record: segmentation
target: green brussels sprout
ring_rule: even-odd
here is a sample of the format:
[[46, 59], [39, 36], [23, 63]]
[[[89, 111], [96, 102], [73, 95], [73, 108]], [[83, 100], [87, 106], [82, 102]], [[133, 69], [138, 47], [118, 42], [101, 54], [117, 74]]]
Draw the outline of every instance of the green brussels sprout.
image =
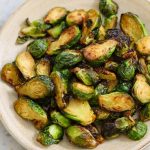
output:
[[99, 32], [95, 33], [97, 34], [95, 35], [94, 31], [100, 27], [101, 23], [101, 17], [99, 13], [95, 10], [93, 9], [89, 9], [91, 10], [87, 11], [87, 15], [83, 21], [82, 34], [82, 36], [80, 40], [81, 44], [86, 45], [90, 44], [91, 42], [95, 41], [94, 39], [98, 33]]
[[73, 82], [71, 86], [72, 88], [73, 95], [80, 99], [84, 100], [88, 100], [92, 98], [93, 98], [94, 94], [94, 88], [92, 86], [88, 86], [80, 83], [78, 82]]
[[69, 126], [71, 127], [67, 128], [66, 133], [67, 137], [71, 143], [72, 143], [80, 147], [85, 148], [94, 148], [99, 144], [90, 132], [90, 131], [85, 128], [81, 126], [73, 125], [75, 126]]
[[51, 96], [53, 94], [54, 86], [51, 80], [48, 76], [40, 75], [42, 76], [37, 76], [31, 79], [24, 84], [18, 87], [17, 88], [16, 90], [19, 95], [23, 96], [27, 96], [33, 99], [40, 99], [44, 98], [48, 96]]
[[118, 80], [117, 79], [115, 80], [107, 80], [108, 93], [113, 92], [116, 90], [118, 84]]
[[114, 40], [108, 40], [100, 44], [96, 43], [97, 44], [92, 44], [88, 46], [83, 49], [83, 54], [85, 58], [91, 65], [98, 66], [102, 63], [103, 63], [109, 59], [115, 50], [116, 46], [118, 42]]
[[51, 9], [50, 9], [47, 15], [44, 19], [45, 22], [48, 23], [52, 24], [53, 25], [57, 24], [63, 20], [63, 18], [64, 20], [68, 12], [65, 8], [61, 7], [55, 7]]
[[1, 74], [1, 76], [2, 80], [8, 83], [13, 86], [16, 86], [21, 84], [22, 83], [21, 78], [21, 73], [20, 72], [14, 63], [7, 63], [9, 64], [5, 64], [2, 69]]
[[36, 65], [36, 74], [39, 75], [44, 75], [49, 76], [50, 72], [50, 68], [51, 70], [50, 65], [50, 61], [48, 59], [44, 58], [43, 58], [41, 59], [40, 59], [38, 63]]
[[135, 83], [134, 83], [132, 91], [134, 96], [137, 100], [143, 104], [148, 103], [150, 102], [150, 91], [149, 93], [150, 89], [150, 85], [148, 84], [146, 79], [144, 75], [140, 74], [137, 74], [135, 78]]
[[40, 129], [46, 126], [48, 122], [47, 114], [46, 113], [41, 107], [41, 106], [36, 103], [30, 99], [22, 97], [18, 97], [20, 98], [14, 103], [14, 107], [17, 114], [24, 119], [30, 120], [34, 122], [36, 128]]
[[77, 9], [73, 11], [68, 14], [66, 18], [66, 21], [69, 26], [74, 25], [78, 25], [82, 24], [87, 15], [86, 11], [82, 9]]
[[113, 93], [102, 95], [99, 96], [99, 105], [103, 108], [109, 111], [116, 112], [121, 112], [125, 111], [130, 110], [135, 106], [133, 99], [129, 94], [121, 92], [113, 92]]
[[64, 132], [62, 128], [63, 127], [58, 126], [60, 125], [53, 124], [45, 128], [41, 131], [38, 133], [37, 138], [36, 138], [38, 142], [45, 146], [48, 146], [54, 144], [58, 144], [63, 138]]
[[75, 99], [70, 99], [68, 105], [63, 110], [64, 115], [68, 118], [78, 122], [82, 125], [86, 126], [87, 125], [91, 124], [93, 121], [94, 123], [94, 121], [96, 117], [89, 104], [88, 101]]
[[117, 62], [113, 61], [107, 61], [105, 64], [104, 68], [110, 71], [116, 71], [118, 67], [119, 64]]
[[16, 65], [20, 71], [23, 75], [25, 79], [30, 79], [35, 76], [36, 76], [35, 67], [35, 62], [32, 56], [29, 52], [25, 51], [22, 51], [24, 52], [19, 53], [16, 58], [16, 62], [15, 60]]
[[134, 126], [128, 131], [127, 135], [130, 139], [135, 140], [139, 140], [143, 138], [147, 132], [147, 125], [144, 123], [140, 121], [139, 121], [134, 125], [136, 126]]
[[121, 79], [125, 81], [129, 81], [134, 78], [135, 74], [135, 65], [133, 64], [133, 60], [132, 59], [128, 59], [124, 61], [118, 66], [117, 72]]
[[126, 82], [122, 81], [117, 85], [116, 90], [116, 91], [129, 93], [132, 87], [132, 83], [130, 82]]
[[93, 110], [96, 115], [96, 120], [104, 120], [109, 118], [111, 114], [111, 113], [103, 109], [97, 108], [93, 108]]
[[25, 36], [18, 36], [16, 40], [16, 44], [23, 44], [31, 39], [31, 38], [32, 37], [28, 36], [23, 35]]
[[131, 40], [136, 42], [137, 41], [147, 35], [148, 35], [144, 24], [142, 22], [138, 16], [130, 12], [126, 12], [128, 13], [125, 13], [121, 15], [120, 26], [123, 32], [131, 38]]
[[106, 33], [105, 28], [101, 25], [99, 28], [97, 39], [100, 41], [103, 40], [105, 40]]
[[52, 55], [57, 54], [64, 49], [66, 49], [70, 48], [76, 44], [79, 40], [81, 36], [81, 32], [79, 28], [80, 27], [78, 27], [74, 25], [75, 26], [71, 26], [62, 32], [58, 40], [55, 41], [51, 43], [47, 51], [48, 56], [49, 55]]
[[147, 103], [147, 104], [143, 106], [143, 107], [140, 111], [140, 118], [142, 121], [146, 121], [150, 120], [150, 103]]
[[100, 11], [102, 12], [104, 16], [109, 17], [112, 15], [118, 14], [117, 13], [118, 11], [118, 7], [117, 3], [112, 0], [100, 0], [99, 7]]
[[63, 20], [61, 23], [55, 26], [47, 31], [49, 35], [53, 38], [58, 38], [62, 32], [66, 27], [66, 24]]
[[55, 59], [55, 63], [57, 64], [57, 68], [59, 68], [59, 69], [67, 67], [67, 68], [70, 67], [71, 67], [82, 61], [83, 58], [81, 53], [74, 50], [66, 50], [62, 52], [57, 55]]
[[47, 40], [43, 39], [38, 39], [36, 40], [35, 40], [28, 45], [27, 47], [27, 51], [31, 53], [30, 54], [35, 58], [38, 59], [42, 57], [46, 52], [48, 48], [49, 42]]

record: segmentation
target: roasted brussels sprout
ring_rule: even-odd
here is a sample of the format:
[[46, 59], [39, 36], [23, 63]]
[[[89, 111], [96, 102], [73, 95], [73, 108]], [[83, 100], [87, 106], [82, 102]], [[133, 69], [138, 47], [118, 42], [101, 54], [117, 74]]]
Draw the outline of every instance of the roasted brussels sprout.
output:
[[24, 119], [30, 120], [33, 121], [36, 127], [36, 128], [40, 129], [47, 125], [48, 121], [47, 115], [45, 111], [36, 103], [30, 99], [22, 97], [21, 97], [14, 103], [14, 107], [17, 114]]
[[143, 107], [140, 111], [140, 118], [142, 121], [146, 121], [150, 120], [150, 103], [147, 103], [147, 104], [143, 106]]
[[81, 126], [73, 125], [75, 126], [71, 126], [66, 130], [66, 134], [70, 142], [80, 147], [85, 148], [94, 148], [99, 144], [90, 132], [90, 131], [85, 128]]
[[116, 90], [116, 91], [129, 93], [132, 87], [132, 83], [130, 82], [126, 82], [122, 81], [117, 85]]
[[102, 12], [104, 16], [109, 17], [109, 16], [117, 14], [118, 10], [118, 4], [116, 3], [112, 0], [100, 0], [99, 7], [100, 11]]
[[103, 63], [109, 59], [107, 58], [110, 58], [112, 54], [115, 50], [117, 43], [117, 41], [113, 40], [108, 40], [100, 44], [96, 43], [97, 44], [92, 44], [88, 46], [83, 49], [83, 54], [86, 60], [92, 65], [97, 66], [101, 64], [102, 63]]
[[110, 71], [116, 71], [118, 67], [119, 64], [117, 62], [113, 61], [107, 61], [105, 64], [104, 68]]
[[2, 69], [1, 74], [1, 76], [2, 80], [8, 83], [13, 86], [16, 86], [21, 84], [22, 83], [21, 78], [21, 73], [20, 72], [14, 63], [7, 63], [9, 64], [5, 64]]
[[94, 95], [94, 88], [92, 86], [88, 86], [80, 83], [78, 82], [73, 82], [72, 85], [72, 91], [74, 95], [75, 96], [80, 99], [84, 100], [88, 100], [92, 98]]
[[85, 10], [81, 9], [77, 9], [73, 11], [68, 14], [66, 18], [66, 21], [69, 26], [74, 25], [78, 25], [82, 24], [85, 19], [87, 16], [87, 14]]
[[118, 84], [118, 80], [107, 80], [108, 93], [113, 92], [116, 90]]
[[23, 44], [32, 38], [29, 36], [24, 36], [26, 35], [22, 36], [18, 36], [16, 42], [16, 44]]
[[120, 26], [123, 32], [131, 38], [131, 40], [136, 42], [137, 41], [147, 35], [147, 32], [144, 24], [143, 24], [138, 16], [130, 12], [126, 12], [128, 13], [125, 13], [121, 15]]
[[108, 94], [104, 95], [100, 95], [99, 98], [99, 105], [103, 108], [109, 111], [116, 112], [121, 112], [129, 110], [131, 110], [134, 106], [135, 105], [133, 99], [129, 94], [120, 92], [115, 92]]
[[105, 39], [106, 33], [105, 28], [101, 25], [99, 28], [97, 39], [100, 41]]
[[42, 76], [37, 76], [28, 81], [24, 84], [18, 87], [17, 88], [16, 90], [19, 95], [23, 96], [27, 96], [33, 99], [39, 99], [44, 98], [48, 96], [51, 96], [53, 94], [54, 86], [51, 80], [48, 76], [40, 75]]
[[56, 111], [52, 111], [50, 114], [52, 122], [57, 124], [65, 128], [69, 127], [71, 124], [70, 120], [62, 115], [61, 113]]
[[41, 131], [39, 133], [37, 136], [37, 141], [43, 145], [48, 146], [54, 144], [58, 144], [63, 138], [64, 132], [62, 128], [63, 127], [58, 126], [60, 125], [53, 124], [45, 128]]
[[147, 125], [144, 123], [140, 121], [138, 121], [135, 126], [134, 126], [128, 131], [127, 135], [130, 139], [135, 140], [139, 140], [144, 137], [147, 132]]
[[33, 58], [29, 52], [24, 51], [20, 53], [19, 53], [16, 58], [16, 62], [15, 60], [16, 65], [19, 69], [23, 75], [25, 79], [29, 79], [35, 76], [36, 75], [35, 68], [35, 62]]
[[97, 108], [93, 108], [93, 110], [96, 115], [96, 120], [103, 120], [108, 119], [111, 114], [109, 114], [111, 113], [103, 109]]
[[75, 26], [72, 26], [66, 29], [66, 30], [62, 32], [58, 40], [55, 41], [51, 43], [47, 51], [47, 54], [50, 55], [58, 54], [62, 49], [65, 49], [70, 48], [78, 42], [81, 36], [81, 30], [80, 32], [79, 27]]
[[71, 99], [70, 98], [69, 103], [66, 107], [66, 108], [63, 109], [64, 115], [68, 118], [76, 121], [85, 126], [91, 124], [93, 121], [94, 123], [94, 121], [96, 117], [89, 104], [88, 101], [75, 99]]

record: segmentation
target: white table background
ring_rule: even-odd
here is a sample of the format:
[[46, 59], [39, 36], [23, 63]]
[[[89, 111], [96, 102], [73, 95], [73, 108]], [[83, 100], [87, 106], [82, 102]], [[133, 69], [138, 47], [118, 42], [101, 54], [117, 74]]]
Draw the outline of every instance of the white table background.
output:
[[[13, 11], [17, 9], [17, 7], [21, 5], [25, 0], [0, 0], [0, 27], [1, 27], [11, 14]], [[24, 148], [17, 143], [5, 129], [1, 123], [0, 121], [0, 150], [24, 150]], [[145, 149], [146, 150], [150, 150], [150, 146]]]

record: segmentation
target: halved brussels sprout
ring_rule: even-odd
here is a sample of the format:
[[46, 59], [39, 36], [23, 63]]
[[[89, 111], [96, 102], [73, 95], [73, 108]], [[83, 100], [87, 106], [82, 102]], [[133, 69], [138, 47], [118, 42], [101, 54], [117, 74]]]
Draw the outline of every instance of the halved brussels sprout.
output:
[[20, 53], [19, 53], [16, 58], [16, 61], [15, 62], [20, 71], [23, 75], [25, 79], [29, 79], [35, 76], [36, 75], [35, 68], [35, 62], [32, 56], [29, 52], [25, 51], [24, 51]]
[[96, 115], [96, 120], [104, 120], [109, 118], [110, 114], [111, 113], [103, 109], [97, 108], [93, 108], [93, 110]]
[[48, 23], [53, 24], [53, 25], [58, 23], [64, 19], [65, 19], [66, 16], [68, 12], [65, 8], [61, 7], [55, 7], [50, 10], [49, 11], [47, 15], [44, 19], [45, 22]]
[[39, 61], [36, 65], [36, 74], [39, 75], [44, 75], [49, 76], [50, 72], [50, 68], [51, 70], [50, 65], [50, 61], [48, 59], [44, 58], [43, 58], [40, 60]]
[[66, 18], [66, 21], [69, 26], [74, 25], [78, 25], [82, 24], [85, 19], [87, 15], [86, 11], [82, 9], [77, 9], [73, 11], [68, 14]]
[[28, 81], [24, 84], [18, 87], [17, 88], [16, 90], [19, 95], [23, 96], [27, 96], [33, 99], [39, 99], [44, 98], [48, 96], [51, 96], [53, 94], [54, 86], [51, 80], [48, 76], [40, 75], [42, 76], [37, 76]]
[[15, 64], [11, 63], [7, 63], [9, 64], [5, 64], [2, 69], [1, 74], [1, 76], [2, 80], [8, 83], [13, 86], [16, 86], [21, 84], [22, 83], [21, 78], [21, 74], [19, 70], [18, 69]]
[[89, 104], [88, 101], [76, 99], [71, 99], [70, 98], [69, 103], [65, 109], [64, 107], [63, 113], [64, 111], [64, 115], [68, 118], [76, 121], [85, 126], [91, 124], [93, 121], [94, 123], [94, 121], [96, 117]]
[[142, 121], [146, 121], [150, 120], [150, 103], [147, 103], [147, 104], [143, 106], [143, 107], [140, 111], [140, 118]]
[[105, 28], [101, 25], [99, 28], [98, 34], [98, 38], [96, 38], [100, 41], [105, 39], [106, 33]]
[[29, 36], [24, 36], [26, 35], [22, 36], [19, 35], [16, 40], [16, 44], [23, 44], [29, 40], [32, 38]]
[[113, 61], [107, 61], [105, 64], [104, 68], [111, 71], [116, 71], [117, 69], [119, 64], [117, 62]]
[[53, 38], [58, 38], [62, 32], [66, 27], [66, 24], [63, 20], [61, 23], [55, 26], [47, 31], [49, 35]]
[[135, 105], [133, 99], [129, 94], [120, 92], [115, 92], [108, 94], [104, 95], [100, 95], [99, 98], [99, 105], [103, 108], [109, 111], [116, 112], [121, 112], [129, 110], [131, 110], [134, 106]]
[[140, 121], [138, 121], [135, 126], [134, 126], [129, 130], [127, 135], [130, 139], [135, 140], [139, 140], [143, 138], [147, 132], [147, 125], [144, 123]]
[[118, 80], [107, 80], [108, 93], [113, 92], [116, 90], [118, 84]]
[[75, 126], [71, 126], [66, 130], [66, 134], [70, 142], [80, 147], [85, 148], [94, 148], [99, 144], [90, 132], [90, 131], [85, 128], [81, 126], [73, 125]]
[[144, 24], [143, 24], [138, 16], [130, 12], [126, 12], [128, 13], [125, 13], [121, 15], [120, 26], [123, 32], [131, 38], [131, 40], [135, 41], [135, 42], [147, 35], [148, 35]]
[[66, 30], [62, 32], [58, 40], [55, 41], [51, 43], [47, 51], [47, 54], [50, 55], [58, 54], [62, 49], [65, 49], [70, 48], [78, 42], [81, 36], [81, 32], [79, 28], [80, 27], [74, 26], [72, 26], [66, 29]]
[[74, 95], [75, 96], [80, 99], [84, 100], [88, 100], [92, 98], [94, 95], [94, 88], [92, 86], [88, 86], [80, 83], [78, 82], [73, 82], [72, 85], [72, 91]]
[[36, 40], [35, 40], [28, 45], [27, 47], [27, 51], [31, 53], [30, 54], [35, 58], [38, 59], [42, 57], [46, 52], [48, 48], [49, 44], [48, 40], [42, 39], [38, 39]]
[[91, 65], [95, 65], [97, 66], [101, 64], [102, 63], [103, 63], [110, 58], [112, 54], [115, 50], [117, 43], [117, 41], [113, 40], [108, 40], [100, 44], [96, 43], [97, 44], [92, 44], [88, 46], [83, 49], [83, 54], [85, 58]]
[[116, 91], [129, 93], [132, 87], [132, 83], [130, 82], [126, 82], [122, 81], [117, 85], [116, 90]]
[[54, 144], [58, 144], [63, 138], [64, 132], [62, 128], [63, 127], [58, 126], [60, 125], [53, 124], [45, 128], [41, 131], [38, 133], [37, 137], [37, 141], [42, 144], [42, 145], [47, 146]]
[[133, 94], [137, 99], [138, 100], [143, 104], [150, 102], [150, 91], [149, 93], [150, 89], [150, 86], [147, 82], [145, 76], [141, 74], [137, 74], [135, 78], [135, 82], [133, 86]]
[[21, 97], [14, 103], [14, 107], [17, 114], [24, 119], [30, 120], [33, 121], [36, 127], [36, 128], [40, 129], [47, 125], [48, 121], [47, 115], [45, 111], [36, 103], [30, 99], [22, 97]]

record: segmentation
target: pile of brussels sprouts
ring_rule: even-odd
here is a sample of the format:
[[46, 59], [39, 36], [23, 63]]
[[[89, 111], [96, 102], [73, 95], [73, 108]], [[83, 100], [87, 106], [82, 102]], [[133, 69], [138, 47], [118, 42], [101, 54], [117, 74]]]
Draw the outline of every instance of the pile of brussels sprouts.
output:
[[37, 141], [46, 146], [59, 143], [62, 140], [65, 133], [70, 142], [78, 146], [85, 148], [94, 148], [105, 140], [115, 138], [122, 134], [133, 140], [139, 140], [144, 137], [147, 131], [147, 126], [144, 121], [150, 120], [150, 39], [144, 25], [137, 15], [130, 12], [124, 13], [121, 16], [119, 26], [117, 28], [118, 16], [117, 18], [118, 6], [113, 0], [100, 0], [99, 11], [92, 9], [88, 10], [78, 9], [69, 11], [62, 7], [56, 7], [51, 9], [45, 17], [40, 20], [36, 20], [32, 22], [26, 18], [26, 26], [22, 28], [17, 39], [17, 44], [22, 44], [28, 41], [29, 43], [25, 51], [20, 52], [13, 63], [6, 64], [2, 69], [1, 74], [1, 78], [15, 89], [19, 97], [13, 105], [17, 114], [24, 119], [32, 121], [39, 132], [37, 136]]

